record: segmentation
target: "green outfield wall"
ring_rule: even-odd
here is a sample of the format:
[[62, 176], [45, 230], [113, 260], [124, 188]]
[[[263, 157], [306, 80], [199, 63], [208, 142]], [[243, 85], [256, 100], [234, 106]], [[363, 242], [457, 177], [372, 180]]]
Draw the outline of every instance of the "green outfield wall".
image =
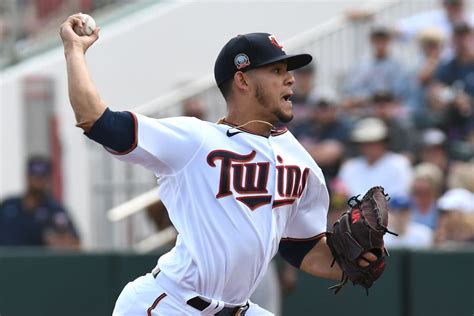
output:
[[[386, 271], [382, 277], [370, 290], [367, 297], [363, 288], [347, 286], [336, 296], [326, 289], [335, 282], [322, 280], [300, 273], [298, 277], [298, 284], [294, 292], [284, 298], [283, 310], [285, 316], [301, 315], [312, 315], [417, 316], [470, 316], [474, 314], [474, 249], [470, 250], [413, 252], [404, 251], [392, 252], [389, 258]], [[21, 250], [0, 249], [0, 316], [77, 316], [81, 315], [96, 316], [110, 315], [116, 298], [126, 283], [152, 269], [155, 265], [158, 255], [142, 255], [112, 252], [90, 253], [56, 252], [40, 250]]]

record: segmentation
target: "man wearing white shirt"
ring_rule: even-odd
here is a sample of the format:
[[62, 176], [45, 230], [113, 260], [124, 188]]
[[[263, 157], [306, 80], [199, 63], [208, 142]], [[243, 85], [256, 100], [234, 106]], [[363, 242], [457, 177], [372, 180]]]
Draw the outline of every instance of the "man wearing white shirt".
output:
[[467, 22], [474, 26], [474, 14], [471, 12], [467, 12], [465, 2], [462, 0], [441, 0], [443, 10], [439, 9], [420, 13], [400, 20], [397, 27], [397, 33], [402, 39], [409, 40], [414, 39], [419, 33], [425, 29], [435, 27], [442, 31], [444, 38], [450, 38], [452, 34], [453, 25], [463, 22]]
[[386, 126], [380, 119], [374, 118], [365, 118], [358, 122], [351, 134], [351, 140], [358, 144], [361, 155], [345, 162], [341, 168], [339, 175], [340, 179], [344, 183], [348, 196], [356, 195], [360, 192], [368, 189], [377, 184], [381, 185], [393, 196], [408, 196], [412, 174], [412, 170], [409, 160], [403, 155], [391, 152], [387, 150], [387, 139], [388, 131]]
[[[441, 2], [443, 9], [438, 9], [417, 14], [410, 16], [399, 21], [396, 27], [396, 32], [399, 39], [406, 41], [413, 40], [423, 31], [430, 28], [437, 28], [446, 40], [452, 38], [454, 25], [461, 23], [467, 23], [473, 26], [474, 24], [474, 14], [466, 9], [466, 3], [462, 0], [442, 0]], [[453, 49], [452, 44], [448, 42], [442, 54], [443, 59], [449, 59], [453, 54]]]

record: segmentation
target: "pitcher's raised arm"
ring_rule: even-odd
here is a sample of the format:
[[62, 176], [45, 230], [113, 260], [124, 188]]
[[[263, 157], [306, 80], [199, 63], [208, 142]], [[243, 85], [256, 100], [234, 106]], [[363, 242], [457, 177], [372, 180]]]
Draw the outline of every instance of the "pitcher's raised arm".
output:
[[63, 42], [64, 50], [67, 66], [68, 88], [70, 102], [74, 111], [77, 123], [77, 126], [88, 132], [96, 120], [102, 115], [106, 108], [105, 104], [99, 95], [96, 88], [93, 83], [84, 58], [85, 53], [90, 46], [98, 39], [100, 29], [96, 28], [91, 35], [87, 35], [79, 36], [74, 30], [74, 28], [82, 28], [84, 22], [82, 14], [76, 14], [69, 17], [61, 26], [59, 32]]

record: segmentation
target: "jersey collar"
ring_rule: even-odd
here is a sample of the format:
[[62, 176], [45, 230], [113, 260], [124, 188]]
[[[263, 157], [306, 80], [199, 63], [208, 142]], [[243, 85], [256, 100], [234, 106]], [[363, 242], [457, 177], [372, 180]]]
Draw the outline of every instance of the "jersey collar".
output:
[[272, 128], [270, 131], [270, 135], [266, 136], [255, 133], [249, 130], [244, 127], [236, 127], [239, 126], [235, 124], [228, 121], [227, 121], [225, 117], [222, 118], [217, 121], [217, 124], [223, 124], [229, 126], [242, 132], [243, 132], [263, 137], [268, 138], [271, 136], [273, 137], [281, 135], [288, 131], [289, 130], [285, 127], [279, 128]]

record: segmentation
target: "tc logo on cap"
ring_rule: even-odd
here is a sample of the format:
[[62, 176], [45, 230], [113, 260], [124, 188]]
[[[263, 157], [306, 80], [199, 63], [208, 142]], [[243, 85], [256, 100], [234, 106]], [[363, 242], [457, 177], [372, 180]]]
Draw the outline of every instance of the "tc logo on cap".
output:
[[268, 36], [268, 37], [273, 45], [283, 50], [283, 46], [280, 44], [278, 42], [275, 36], [273, 35], [272, 35]]
[[246, 67], [250, 65], [250, 61], [248, 56], [246, 54], [242, 53], [241, 53], [237, 55], [236, 56], [234, 59], [234, 63], [237, 69], [239, 69], [239, 70]]

